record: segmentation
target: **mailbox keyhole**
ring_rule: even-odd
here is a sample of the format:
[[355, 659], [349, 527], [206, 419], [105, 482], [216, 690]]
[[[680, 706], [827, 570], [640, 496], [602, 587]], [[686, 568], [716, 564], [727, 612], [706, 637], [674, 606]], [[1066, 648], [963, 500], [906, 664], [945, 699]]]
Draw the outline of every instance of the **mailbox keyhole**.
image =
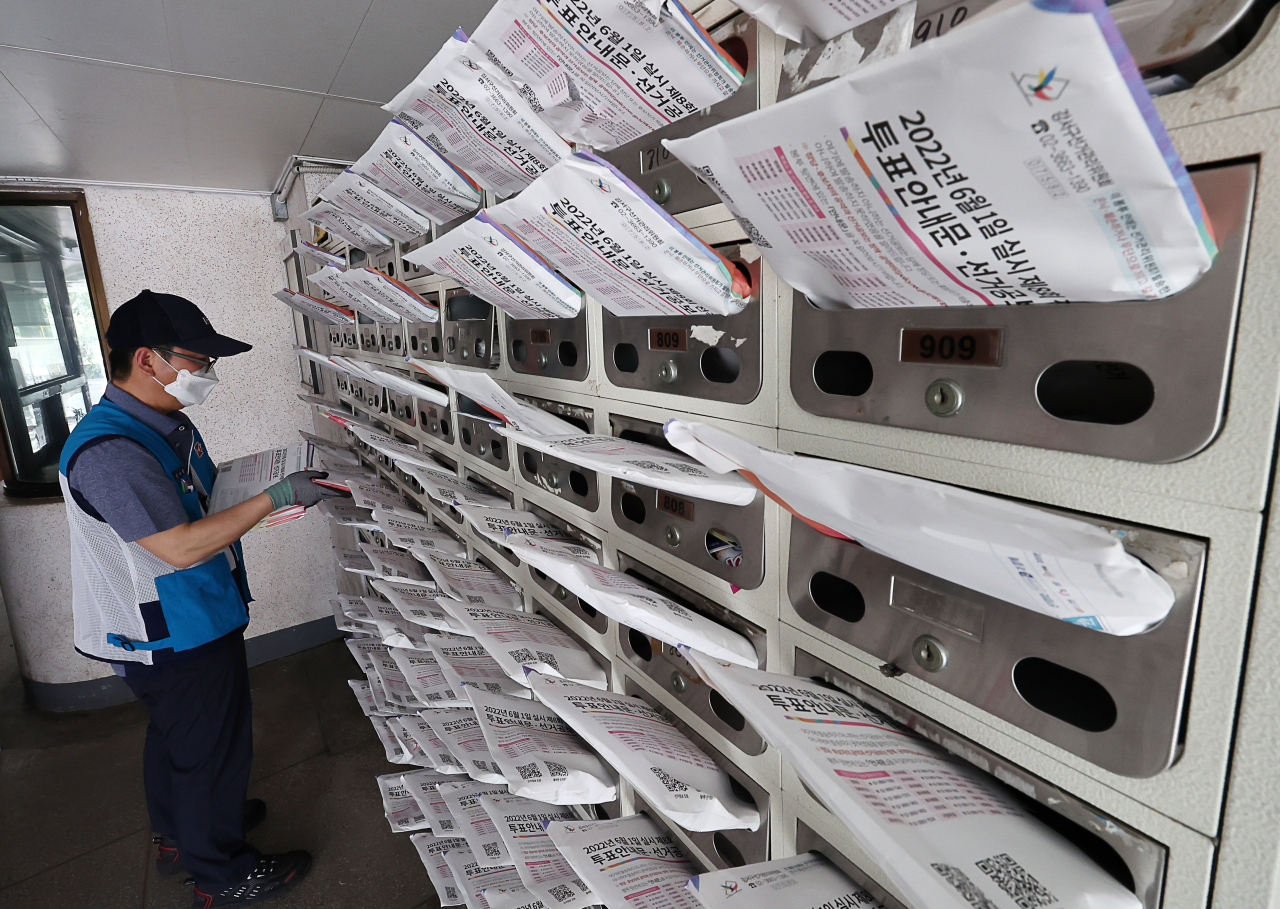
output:
[[1079, 672], [1038, 657], [1028, 657], [1019, 661], [1013, 668], [1013, 683], [1020, 696], [1030, 705], [1078, 728], [1091, 732], [1101, 732], [1113, 727], [1117, 718], [1117, 707], [1113, 698], [1102, 684]]
[[503, 459], [503, 451], [501, 442], [495, 439], [491, 442], [490, 447], [491, 454], [494, 460], [499, 461]]
[[464, 427], [461, 432], [463, 444], [468, 446], [471, 444], [472, 438], [469, 428]]
[[511, 346], [511, 351], [512, 359], [517, 363], [523, 363], [527, 357], [528, 348], [525, 341], [518, 339], [513, 339]]
[[575, 469], [569, 472], [569, 484], [572, 491], [577, 495], [581, 497], [587, 496], [589, 492], [589, 484], [585, 475]]
[[559, 360], [562, 365], [568, 368], [574, 367], [578, 361], [578, 352], [575, 344], [571, 341], [563, 341], [558, 345], [557, 354]]
[[535, 476], [537, 475], [537, 463], [535, 455], [529, 451], [522, 452], [522, 462], [526, 472]]
[[854, 397], [862, 396], [870, 389], [873, 379], [873, 368], [870, 361], [864, 354], [854, 351], [825, 351], [814, 361], [813, 372], [814, 382], [820, 390], [827, 394]]

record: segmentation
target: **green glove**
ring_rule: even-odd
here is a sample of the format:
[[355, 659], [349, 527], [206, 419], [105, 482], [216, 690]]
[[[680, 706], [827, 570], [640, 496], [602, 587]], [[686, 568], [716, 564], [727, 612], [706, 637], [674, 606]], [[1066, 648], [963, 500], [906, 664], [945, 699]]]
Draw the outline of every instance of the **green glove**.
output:
[[274, 510], [300, 505], [307, 509], [322, 500], [332, 498], [349, 497], [350, 493], [317, 484], [313, 480], [327, 478], [328, 472], [310, 470], [294, 472], [265, 490], [272, 502]]

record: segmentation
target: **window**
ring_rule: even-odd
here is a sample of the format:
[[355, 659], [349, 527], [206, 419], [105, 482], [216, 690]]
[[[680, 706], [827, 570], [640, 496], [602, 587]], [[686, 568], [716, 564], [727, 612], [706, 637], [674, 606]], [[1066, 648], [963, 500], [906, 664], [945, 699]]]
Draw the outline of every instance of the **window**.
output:
[[0, 193], [0, 411], [4, 430], [0, 437], [0, 466], [6, 494], [16, 496], [59, 495], [57, 465], [66, 436], [104, 392], [107, 379], [101, 326], [107, 323], [104, 298], [82, 193]]

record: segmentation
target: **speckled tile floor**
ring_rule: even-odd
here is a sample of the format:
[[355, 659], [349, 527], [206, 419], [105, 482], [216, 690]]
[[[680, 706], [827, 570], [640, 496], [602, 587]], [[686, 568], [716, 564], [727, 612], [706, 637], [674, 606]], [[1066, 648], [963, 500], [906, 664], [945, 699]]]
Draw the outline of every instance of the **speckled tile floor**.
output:
[[[156, 875], [142, 788], [141, 754], [146, 723], [146, 712], [137, 702], [91, 712], [47, 715], [24, 707], [21, 685], [8, 647], [0, 647], [0, 909], [187, 909], [191, 898], [181, 875], [163, 880]], [[436, 909], [440, 906], [407, 835], [392, 834], [383, 818], [374, 776], [392, 769], [345, 681], [360, 674], [340, 640], [250, 669], [254, 706], [255, 762], [249, 796], [266, 799], [269, 815], [249, 839], [267, 853], [305, 847], [316, 859], [308, 879], [286, 897], [269, 903], [275, 909]]]

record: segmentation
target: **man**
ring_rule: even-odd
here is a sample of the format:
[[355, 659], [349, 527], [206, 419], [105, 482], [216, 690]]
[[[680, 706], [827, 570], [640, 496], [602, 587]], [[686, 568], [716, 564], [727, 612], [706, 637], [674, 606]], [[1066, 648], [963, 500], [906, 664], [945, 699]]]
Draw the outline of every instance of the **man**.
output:
[[245, 832], [265, 816], [265, 803], [245, 801], [252, 756], [250, 696], [243, 636], [250, 600], [239, 538], [272, 510], [291, 505], [309, 506], [338, 493], [311, 481], [328, 475], [314, 470], [295, 473], [253, 498], [210, 516], [203, 511], [216, 471], [201, 438], [182, 408], [202, 404], [217, 383], [215, 360], [249, 351], [250, 345], [217, 333], [194, 303], [180, 297], [145, 290], [114, 312], [107, 331], [111, 380], [103, 396], [71, 433], [61, 454], [60, 477], [71, 527], [74, 631], [76, 650], [91, 658], [110, 662], [150, 713], [143, 767], [149, 814], [159, 847], [156, 863], [161, 875], [185, 868], [194, 878], [193, 905], [199, 909], [248, 904], [276, 896], [301, 881], [312, 861], [305, 851], [263, 856], [245, 841]]

